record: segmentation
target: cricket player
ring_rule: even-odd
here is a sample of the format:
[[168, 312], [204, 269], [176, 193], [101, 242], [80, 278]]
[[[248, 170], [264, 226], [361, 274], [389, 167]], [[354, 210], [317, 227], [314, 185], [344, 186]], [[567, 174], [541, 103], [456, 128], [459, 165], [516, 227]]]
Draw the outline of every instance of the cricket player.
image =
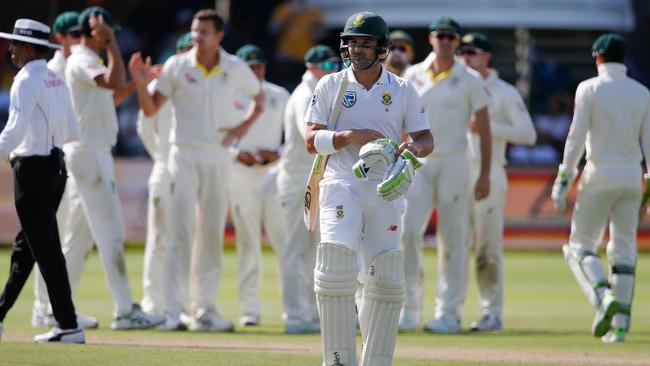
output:
[[[266, 66], [266, 55], [258, 46], [248, 44], [237, 50], [236, 55], [247, 63], [261, 84], [265, 99], [265, 108], [247, 133], [231, 150], [235, 161], [232, 167], [230, 190], [231, 213], [236, 233], [236, 247], [238, 267], [238, 289], [241, 313], [239, 323], [243, 326], [254, 326], [259, 324], [261, 315], [261, 305], [259, 294], [262, 271], [261, 248], [261, 231], [263, 227], [269, 242], [273, 248], [278, 262], [278, 272], [282, 273], [285, 237], [284, 228], [284, 217], [281, 213], [281, 206], [275, 183], [277, 164], [282, 143], [283, 119], [289, 93], [283, 88], [265, 80]], [[248, 110], [252, 101], [247, 95], [238, 95], [236, 102], [244, 110]]]
[[[65, 73], [66, 61], [72, 52], [70, 50], [72, 45], [80, 44], [80, 35], [78, 17], [78, 12], [69, 11], [61, 14], [56, 18], [52, 28], [55, 41], [59, 44], [61, 48], [55, 51], [54, 56], [48, 62], [48, 68], [56, 73], [61, 79], [65, 80]], [[53, 316], [49, 298], [44, 281], [38, 268], [35, 271], [34, 293], [35, 299], [32, 314], [31, 325], [34, 327], [51, 327], [57, 325]], [[60, 237], [64, 239], [71, 229], [68, 226], [69, 217], [68, 212], [69, 203], [68, 196], [64, 191], [57, 213], [57, 222]], [[77, 313], [77, 320], [80, 326], [84, 328], [97, 328], [99, 324], [96, 318]], [[90, 235], [87, 225], [73, 228], [71, 230], [85, 230]], [[67, 186], [75, 185], [72, 177], [68, 175]]]
[[[66, 259], [73, 295], [78, 287], [86, 258], [96, 242], [106, 273], [107, 281], [115, 302], [115, 307], [111, 329], [134, 329], [149, 328], [160, 324], [163, 318], [145, 314], [133, 300], [124, 258], [124, 242], [125, 230], [121, 208], [116, 188], [111, 150], [116, 141], [118, 127], [115, 106], [130, 94], [135, 88], [133, 83], [126, 83], [124, 64], [113, 32], [119, 28], [108, 11], [100, 7], [91, 7], [83, 11], [79, 16], [81, 43], [72, 47], [66, 66], [66, 79], [70, 88], [73, 103], [80, 125], [80, 141], [64, 145], [69, 170], [74, 179], [74, 184], [67, 187], [69, 198], [69, 226], [76, 229], [66, 233], [62, 246]], [[98, 54], [105, 49], [108, 55], [108, 65], [104, 65]]]
[[404, 31], [400, 30], [394, 30], [388, 35], [391, 42], [390, 52], [383, 66], [390, 72], [398, 76], [403, 76], [407, 68], [411, 67], [414, 57], [414, 42], [412, 37]]
[[[598, 71], [598, 75], [579, 84], [576, 91], [574, 116], [566, 142], [563, 161], [559, 167], [552, 193], [552, 200], [557, 210], [564, 211], [566, 207], [566, 195], [572, 181], [577, 175], [577, 166], [586, 148], [586, 162], [578, 186], [578, 196], [572, 217], [569, 243], [563, 246], [564, 255], [578, 283], [585, 293], [591, 305], [596, 308], [596, 315], [592, 324], [592, 333], [606, 343], [623, 342], [629, 329], [637, 254], [636, 234], [642, 193], [640, 161], [645, 157], [646, 167], [650, 173], [650, 95], [647, 88], [627, 76], [624, 61], [627, 45], [619, 34], [609, 33], [600, 36], [592, 45], [592, 52]], [[607, 244], [608, 278], [597, 254], [608, 222], [610, 239]], [[646, 193], [650, 182], [646, 174]]]
[[306, 69], [301, 82], [292, 93], [287, 103], [284, 121], [284, 131], [285, 141], [280, 161], [277, 182], [285, 225], [285, 243], [283, 263], [287, 264], [282, 267], [283, 308], [286, 316], [284, 333], [291, 334], [318, 333], [320, 329], [318, 313], [314, 291], [313, 272], [320, 235], [317, 227], [314, 232], [308, 232], [303, 223], [304, 192], [313, 160], [305, 148], [305, 127], [304, 118], [317, 83], [324, 76], [340, 69], [340, 59], [330, 47], [323, 45], [317, 45], [308, 50], [304, 57]]
[[[194, 47], [186, 54], [172, 56], [165, 64], [153, 95], [146, 90], [146, 78], [150, 61], [145, 62], [138, 54], [128, 64], [132, 75], [137, 82], [139, 104], [146, 116], [154, 116], [169, 98], [175, 110], [175, 123], [172, 127], [168, 167], [171, 181], [168, 232], [165, 254], [165, 310], [167, 317], [163, 329], [181, 329], [180, 314], [189, 285], [189, 297], [192, 302], [193, 318], [189, 325], [189, 330], [206, 331], [234, 331], [233, 324], [219, 315], [215, 306], [220, 281], [227, 202], [227, 193], [232, 163], [227, 147], [243, 137], [262, 111], [263, 97], [260, 83], [246, 63], [222, 49], [220, 45], [224, 35], [222, 18], [212, 8], [195, 13], [191, 27]], [[242, 121], [235, 112], [232, 102], [239, 91], [253, 99], [249, 113]], [[195, 229], [196, 243], [192, 251]]]
[[[163, 288], [164, 282], [164, 243], [166, 232], [166, 217], [168, 209], [170, 181], [167, 167], [170, 145], [169, 139], [174, 116], [174, 112], [171, 103], [165, 103], [158, 114], [150, 118], [145, 116], [143, 112], [139, 112], [137, 124], [137, 130], [146, 150], [154, 162], [148, 181], [147, 228], [143, 272], [143, 298], [141, 302], [142, 309], [147, 313], [164, 314]], [[181, 54], [189, 51], [192, 47], [191, 33], [187, 32], [178, 39], [176, 45], [176, 54]], [[157, 80], [149, 82], [148, 89], [151, 92], [155, 91]]]
[[409, 330], [419, 327], [420, 321], [424, 277], [421, 263], [423, 236], [434, 205], [438, 208], [437, 237], [439, 274], [434, 318], [425, 325], [425, 330], [436, 333], [454, 333], [460, 331], [460, 317], [465, 295], [468, 259], [468, 214], [470, 196], [467, 191], [469, 176], [467, 153], [467, 130], [477, 133], [480, 143], [480, 170], [473, 189], [476, 200], [481, 200], [488, 196], [490, 189], [491, 142], [487, 107], [491, 101], [484, 83], [477, 73], [455, 58], [456, 50], [460, 44], [461, 28], [455, 20], [445, 17], [431, 23], [429, 39], [434, 51], [421, 63], [414, 65], [406, 71], [405, 78], [411, 81], [421, 98], [434, 136], [437, 142], [436, 147], [417, 174], [412, 189], [408, 193], [401, 240], [405, 258], [406, 284], [406, 299], [400, 321], [400, 329]]
[[[387, 58], [389, 42], [387, 25], [379, 15], [371, 12], [360, 12], [348, 18], [341, 36], [341, 54], [350, 67], [340, 72], [324, 76], [317, 85], [305, 117], [308, 126], [306, 142], [308, 151], [313, 154], [329, 155], [329, 162], [320, 185], [320, 222], [321, 240], [317, 250], [317, 260], [314, 272], [315, 289], [319, 308], [325, 365], [356, 365], [355, 332], [355, 296], [357, 271], [362, 273], [364, 286], [359, 315], [363, 344], [360, 365], [382, 366], [391, 364], [396, 340], [399, 311], [404, 298], [404, 265], [402, 252], [399, 248], [400, 220], [404, 201], [399, 195], [409, 187], [414, 164], [410, 159], [406, 164], [401, 154], [402, 168], [390, 171], [395, 184], [388, 193], [395, 201], [378, 196], [387, 165], [369, 166], [364, 180], [359, 180], [353, 171], [363, 144], [385, 137], [398, 142], [402, 133], [408, 133], [414, 142], [401, 144], [400, 149], [385, 149], [389, 144], [376, 143], [371, 151], [383, 159], [396, 159], [395, 153], [405, 148], [417, 157], [427, 156], [433, 148], [433, 141], [424, 112], [416, 92], [408, 82], [386, 71], [381, 64]], [[342, 103], [335, 130], [327, 130], [327, 123], [334, 104]], [[342, 82], [344, 94], [337, 92]], [[340, 102], [336, 95], [342, 95]]]
[[[536, 134], [532, 121], [520, 95], [514, 87], [499, 78], [496, 70], [488, 68], [492, 53], [492, 44], [486, 36], [480, 33], [469, 33], [462, 36], [460, 53], [466, 65], [477, 71], [485, 81], [492, 100], [488, 109], [492, 142], [492, 159], [490, 173], [490, 190], [488, 196], [481, 200], [476, 200], [470, 191], [470, 247], [474, 247], [476, 274], [482, 317], [471, 324], [470, 329], [474, 331], [483, 331], [500, 330], [502, 326], [503, 288], [503, 242], [504, 210], [507, 187], [507, 180], [505, 168], [506, 160], [506, 143], [533, 145], [536, 139]], [[479, 137], [477, 133], [470, 129], [468, 151], [470, 171], [470, 184], [467, 188], [472, 188], [480, 173], [481, 159]]]

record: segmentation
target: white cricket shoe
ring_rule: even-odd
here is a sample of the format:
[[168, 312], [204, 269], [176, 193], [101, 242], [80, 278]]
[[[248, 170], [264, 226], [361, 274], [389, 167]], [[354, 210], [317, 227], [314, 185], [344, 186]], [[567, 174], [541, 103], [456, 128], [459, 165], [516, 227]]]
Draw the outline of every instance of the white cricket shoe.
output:
[[[57, 327], [58, 323], [51, 312], [46, 314], [33, 309], [31, 321], [31, 326], [35, 328], [48, 327]], [[80, 314], [77, 314], [77, 322], [79, 326], [85, 329], [93, 329], [98, 328], [99, 324], [98, 319], [94, 317]]]
[[292, 320], [286, 320], [285, 325], [284, 334], [316, 334], [320, 333], [320, 326], [319, 322], [308, 321]]
[[165, 321], [159, 326], [159, 329], [165, 331], [183, 331], [188, 329], [188, 323], [183, 321], [182, 317], [182, 313], [181, 316], [175, 316], [169, 315], [165, 317]]
[[614, 328], [616, 329], [612, 329], [601, 338], [602, 342], [605, 343], [617, 343], [624, 342], [625, 340], [625, 330], [622, 328]]
[[398, 330], [404, 332], [408, 331], [412, 331], [419, 328], [421, 323], [420, 317], [415, 314], [415, 313], [403, 311], [400, 315], [398, 327]]
[[202, 309], [198, 309], [195, 313], [195, 315], [189, 325], [189, 331], [202, 331], [225, 332], [234, 332], [234, 325], [229, 321], [221, 317], [214, 308], [206, 308]]
[[499, 316], [493, 316], [488, 314], [484, 314], [480, 320], [471, 323], [470, 328], [471, 331], [478, 332], [493, 331], [497, 331], [502, 329], [502, 324], [501, 320]]
[[85, 337], [83, 329], [80, 326], [75, 329], [62, 329], [55, 326], [53, 329], [46, 333], [41, 334], [34, 337], [34, 343], [49, 343], [53, 342], [62, 343], [68, 343], [81, 344], [85, 343]]
[[239, 324], [242, 326], [255, 326], [259, 325], [260, 321], [260, 316], [242, 315], [239, 319]]
[[431, 320], [425, 324], [424, 329], [425, 331], [433, 333], [446, 333], [444, 334], [453, 333], [460, 333], [460, 319], [455, 317], [447, 316], [442, 316], [440, 317], [436, 317]]
[[150, 314], [143, 312], [138, 304], [133, 304], [131, 312], [121, 316], [115, 317], [111, 325], [111, 329], [117, 330], [146, 329], [155, 327], [161, 324], [165, 321], [165, 317], [160, 315]]
[[611, 322], [613, 317], [618, 311], [620, 307], [620, 303], [611, 290], [605, 290], [603, 298], [596, 312], [596, 314], [592, 324], [592, 332], [595, 337], [603, 337], [611, 328]]

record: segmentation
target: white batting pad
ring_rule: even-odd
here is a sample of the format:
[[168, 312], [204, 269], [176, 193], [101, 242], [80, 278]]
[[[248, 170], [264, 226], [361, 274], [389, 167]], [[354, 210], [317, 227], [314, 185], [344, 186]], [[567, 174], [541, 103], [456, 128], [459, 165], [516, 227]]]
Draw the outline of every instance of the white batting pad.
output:
[[610, 275], [610, 280], [612, 291], [621, 304], [619, 312], [614, 317], [612, 323], [613, 327], [618, 328], [622, 328], [628, 331], [630, 326], [631, 307], [633, 298], [635, 275], [635, 266], [613, 264], [611, 268]]
[[578, 251], [571, 247], [570, 244], [565, 244], [562, 249], [566, 260], [574, 276], [593, 307], [598, 308], [602, 299], [604, 289], [609, 288], [609, 283], [605, 274], [603, 266], [598, 256], [594, 252]]
[[391, 366], [396, 342], [400, 310], [404, 301], [405, 295], [404, 270], [404, 256], [401, 250], [390, 250], [374, 257], [366, 273], [366, 280], [360, 310], [360, 326], [364, 342], [360, 366]]
[[325, 365], [329, 366], [333, 365], [356, 366], [355, 325], [355, 305], [354, 298], [356, 290], [356, 257], [354, 252], [345, 246], [328, 243], [322, 243], [318, 246], [316, 266], [314, 272], [314, 289], [316, 293], [321, 325], [321, 334], [323, 341], [323, 346]]

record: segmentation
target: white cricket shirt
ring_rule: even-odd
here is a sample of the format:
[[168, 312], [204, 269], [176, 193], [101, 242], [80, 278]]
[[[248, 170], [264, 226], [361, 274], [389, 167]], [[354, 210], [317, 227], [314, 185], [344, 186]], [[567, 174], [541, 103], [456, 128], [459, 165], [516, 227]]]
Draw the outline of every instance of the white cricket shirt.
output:
[[[488, 108], [491, 135], [492, 139], [492, 166], [506, 166], [506, 147], [507, 143], [531, 145], [535, 143], [536, 135], [533, 123], [522, 98], [516, 88], [499, 78], [496, 70], [490, 69], [488, 77], [484, 80], [492, 101]], [[468, 151], [470, 160], [474, 165], [480, 165], [480, 140], [477, 133], [469, 133], [470, 143]]]
[[[155, 116], [151, 117], [146, 117], [141, 109], [138, 114], [137, 130], [145, 148], [154, 161], [166, 163], [171, 145], [170, 141], [170, 133], [174, 117], [172, 102], [166, 101]], [[151, 94], [156, 90], [157, 78], [148, 84], [147, 89]]]
[[49, 60], [47, 64], [48, 68], [56, 73], [60, 77], [65, 81], [65, 77], [66, 59], [61, 51], [62, 50], [56, 50], [51, 60]]
[[113, 147], [117, 141], [118, 123], [112, 90], [98, 86], [95, 81], [96, 77], [107, 72], [107, 68], [97, 54], [89, 48], [82, 45], [72, 45], [71, 54], [67, 60], [65, 77], [71, 92], [73, 105], [80, 125], [80, 136], [79, 143], [87, 147], [98, 148]]
[[221, 49], [219, 65], [209, 72], [197, 62], [196, 53], [196, 47], [188, 52], [173, 56], [165, 63], [157, 85], [157, 91], [166, 96], [171, 98], [175, 113], [175, 123], [172, 127], [171, 140], [175, 145], [201, 149], [220, 147], [225, 134], [218, 129], [226, 127], [233, 127], [242, 122], [233, 108], [233, 102], [237, 93], [242, 92], [252, 98], [260, 92], [260, 83], [248, 66], [245, 62]]
[[478, 110], [489, 105], [490, 99], [484, 83], [479, 74], [469, 68], [457, 59], [449, 71], [436, 76], [435, 82], [428, 70], [435, 58], [435, 54], [430, 54], [425, 61], [412, 66], [406, 70], [404, 78], [411, 81], [421, 98], [421, 102], [425, 109], [434, 140], [434, 148], [432, 156], [456, 152], [465, 153], [467, 149], [467, 134], [470, 116]]
[[650, 93], [647, 88], [626, 75], [626, 67], [619, 63], [605, 63], [598, 66], [598, 76], [579, 83], [576, 91], [574, 116], [565, 146], [563, 163], [569, 172], [575, 172], [586, 146], [586, 160], [596, 165], [603, 163], [626, 163], [639, 164], [642, 159], [642, 146], [646, 156], [646, 165], [650, 164], [647, 155], [650, 151]]
[[[264, 101], [264, 109], [249, 129], [247, 133], [241, 138], [236, 146], [237, 150], [242, 151], [255, 152], [259, 150], [263, 150], [278, 151], [282, 144], [283, 119], [286, 105], [289, 98], [289, 93], [283, 88], [263, 80], [262, 87], [265, 96]], [[242, 111], [248, 111], [252, 103], [252, 99], [242, 93], [238, 94], [236, 103], [242, 106]]]
[[[399, 143], [402, 133], [410, 133], [429, 129], [425, 113], [417, 93], [408, 81], [388, 72], [383, 67], [380, 77], [370, 90], [366, 90], [361, 84], [357, 82], [351, 69], [346, 69], [337, 73], [327, 75], [321, 78], [315, 89], [307, 112], [304, 121], [326, 125], [334, 102], [339, 84], [346, 73], [349, 81], [345, 94], [341, 102], [342, 106], [336, 127], [336, 131], [340, 131], [356, 129], [372, 129]], [[324, 176], [348, 179], [356, 179], [352, 171], [352, 167], [359, 159], [358, 155], [361, 145], [351, 144], [331, 155]], [[383, 177], [368, 177], [374, 181]]]
[[19, 156], [48, 156], [53, 147], [62, 147], [64, 143], [78, 139], [79, 135], [78, 123], [72, 107], [69, 91], [64, 82], [60, 77], [48, 68], [45, 59], [29, 61], [16, 75], [10, 91], [10, 102], [8, 122], [0, 135], [0, 161]]

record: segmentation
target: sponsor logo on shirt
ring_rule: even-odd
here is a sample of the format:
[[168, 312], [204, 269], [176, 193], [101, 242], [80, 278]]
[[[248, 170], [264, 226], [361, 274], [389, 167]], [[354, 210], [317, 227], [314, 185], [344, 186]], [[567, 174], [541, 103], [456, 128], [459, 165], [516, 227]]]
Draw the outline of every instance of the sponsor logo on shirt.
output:
[[398, 227], [397, 225], [392, 225], [388, 227], [387, 231], [389, 231], [393, 232], [397, 231]]
[[315, 90], [312, 95], [311, 101], [310, 104], [312, 105], [316, 104], [317, 100], [317, 91]]
[[346, 91], [343, 97], [342, 103], [346, 108], [350, 108], [355, 105], [356, 101], [356, 92], [352, 91]]
[[188, 82], [190, 84], [196, 84], [197, 82], [197, 80], [189, 73], [185, 73], [184, 77], [185, 77], [186, 82]]

